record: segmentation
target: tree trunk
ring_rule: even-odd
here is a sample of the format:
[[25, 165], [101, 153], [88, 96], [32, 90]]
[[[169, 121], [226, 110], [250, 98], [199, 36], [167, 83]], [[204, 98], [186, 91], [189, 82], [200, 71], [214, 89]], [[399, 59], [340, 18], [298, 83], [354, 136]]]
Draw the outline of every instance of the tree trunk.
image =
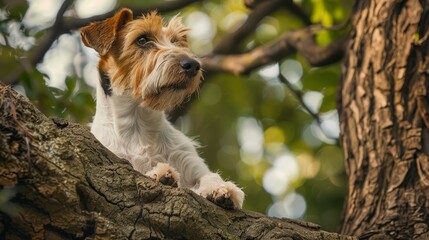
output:
[[85, 127], [58, 119], [48, 119], [37, 110], [23, 97], [0, 83], [0, 182], [3, 197], [12, 188], [15, 194], [8, 203], [0, 204], [0, 239], [83, 239], [87, 238], [122, 239], [351, 239], [355, 238], [324, 232], [315, 224], [285, 219], [271, 218], [258, 213], [246, 211], [229, 211], [220, 208], [187, 189], [179, 189], [159, 185], [135, 171], [127, 161], [118, 158], [99, 143]]
[[429, 25], [429, 0], [369, 0], [356, 2], [352, 22], [353, 28], [344, 63], [342, 84], [339, 94], [339, 105], [341, 136], [346, 162], [345, 166], [348, 177], [348, 189], [344, 209], [342, 234], [360, 236], [365, 239], [372, 236], [378, 239], [429, 239], [429, 103], [428, 99], [429, 53], [428, 29]]

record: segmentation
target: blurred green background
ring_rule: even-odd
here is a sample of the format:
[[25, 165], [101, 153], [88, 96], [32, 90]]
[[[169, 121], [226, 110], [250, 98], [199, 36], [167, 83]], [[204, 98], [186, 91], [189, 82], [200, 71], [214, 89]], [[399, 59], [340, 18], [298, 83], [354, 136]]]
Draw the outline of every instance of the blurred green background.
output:
[[[243, 187], [246, 194], [244, 208], [274, 216], [301, 219], [318, 223], [326, 230], [335, 231], [339, 224], [346, 184], [342, 152], [338, 142], [339, 130], [338, 117], [335, 107], [336, 90], [340, 76], [340, 63], [318, 68], [312, 68], [300, 54], [288, 55], [281, 61], [258, 69], [245, 76], [236, 76], [225, 73], [210, 73], [188, 111], [176, 121], [176, 126], [189, 136], [194, 137], [201, 143], [200, 153], [213, 170], [219, 170], [223, 177], [236, 182]], [[52, 45], [40, 63], [35, 66], [25, 61], [41, 47], [39, 42], [48, 32], [63, 1], [59, 0], [13, 0], [1, 2], [0, 17], [0, 79], [6, 82], [15, 74], [14, 88], [31, 99], [37, 107], [47, 115], [61, 117], [85, 124], [90, 122], [95, 111], [94, 94], [98, 78], [96, 70], [97, 57], [94, 51], [83, 46], [77, 31], [62, 34]], [[236, 30], [246, 19], [251, 10], [245, 7], [241, 0], [202, 1], [162, 15], [167, 19], [179, 13], [183, 18], [184, 24], [192, 29], [188, 39], [194, 52], [201, 56], [209, 55], [221, 39]], [[285, 9], [279, 9], [262, 20], [238, 48], [245, 52], [279, 37], [284, 32], [305, 27], [305, 23], [292, 12]], [[312, 23], [321, 24], [327, 27], [347, 21], [351, 13], [352, 3], [348, 1], [320, 0], [298, 0], [293, 2], [307, 14]], [[65, 13], [65, 16], [84, 18], [104, 13], [121, 6], [151, 6], [163, 1], [113, 0], [75, 0]], [[280, 71], [295, 88], [302, 92], [305, 104], [322, 119], [320, 125], [300, 104], [296, 97], [277, 77]], [[317, 33], [316, 40], [321, 45], [325, 45], [345, 33], [340, 31], [322, 30]]]

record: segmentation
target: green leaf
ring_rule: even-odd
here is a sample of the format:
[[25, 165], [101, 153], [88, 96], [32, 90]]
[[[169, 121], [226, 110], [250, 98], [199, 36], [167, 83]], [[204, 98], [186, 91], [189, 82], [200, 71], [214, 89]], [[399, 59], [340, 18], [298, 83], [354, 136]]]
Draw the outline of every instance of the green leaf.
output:
[[330, 70], [326, 70], [325, 68], [317, 68], [311, 70], [303, 76], [301, 80], [303, 84], [303, 90], [320, 91], [321, 91], [328, 87], [337, 86], [339, 77], [338, 74]]
[[66, 93], [65, 92], [64, 90], [53, 87], [48, 87], [49, 90], [56, 96], [60, 96]]
[[324, 46], [325, 46], [331, 42], [333, 38], [333, 37], [330, 31], [326, 30], [320, 30], [316, 35], [316, 41], [319, 45]]
[[85, 92], [81, 92], [75, 95], [72, 99], [72, 104], [79, 106], [87, 106], [91, 107], [95, 106], [95, 103], [93, 98], [90, 93]]
[[319, 110], [321, 112], [326, 112], [332, 110], [336, 108], [336, 87], [328, 87], [323, 91], [324, 97], [321, 106]]
[[77, 79], [73, 77], [67, 77], [65, 81], [66, 86], [67, 88], [66, 95], [71, 96], [73, 93], [75, 89], [77, 83]]

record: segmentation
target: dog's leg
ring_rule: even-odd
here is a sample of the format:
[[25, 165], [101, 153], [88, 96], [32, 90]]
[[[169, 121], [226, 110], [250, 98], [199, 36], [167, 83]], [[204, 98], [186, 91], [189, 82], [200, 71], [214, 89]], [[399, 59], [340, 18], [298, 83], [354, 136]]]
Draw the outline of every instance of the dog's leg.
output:
[[228, 181], [224, 181], [217, 173], [210, 173], [203, 176], [199, 179], [199, 183], [197, 187], [191, 189], [195, 192], [206, 198], [216, 204], [224, 208], [229, 209], [241, 209], [244, 199], [244, 192], [232, 182]]
[[166, 185], [174, 187], [178, 187], [179, 185], [180, 174], [171, 166], [167, 163], [158, 163], [156, 166], [146, 173], [144, 175], [148, 176], [154, 180], [163, 184]]
[[227, 209], [241, 209], [244, 199], [244, 192], [232, 182], [223, 180], [219, 174], [211, 172], [203, 159], [199, 157], [192, 142], [181, 134], [179, 135], [181, 139], [176, 142], [188, 143], [182, 145], [182, 150], [173, 152], [169, 157], [169, 163], [175, 167], [181, 174], [180, 179], [182, 186], [191, 188], [191, 190], [220, 206]]

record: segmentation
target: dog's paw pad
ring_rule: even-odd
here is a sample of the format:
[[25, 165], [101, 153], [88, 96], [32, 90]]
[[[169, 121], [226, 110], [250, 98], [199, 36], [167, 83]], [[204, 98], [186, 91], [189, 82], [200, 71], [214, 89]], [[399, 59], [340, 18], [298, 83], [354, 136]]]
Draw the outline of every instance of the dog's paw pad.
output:
[[221, 207], [227, 209], [234, 209], [234, 204], [232, 200], [228, 194], [223, 195], [219, 195], [214, 193], [212, 194], [207, 196], [207, 199], [212, 202]]
[[228, 209], [241, 209], [244, 197], [244, 194], [241, 189], [240, 189], [230, 182], [226, 182], [225, 184], [217, 188], [210, 193], [206, 195], [206, 198], [210, 201], [223, 208]]
[[166, 185], [174, 187], [178, 187], [178, 184], [180, 177], [179, 173], [172, 167], [168, 164], [164, 163], [158, 163], [154, 168], [145, 174], [146, 175], [153, 179], [154, 181], [159, 182], [164, 185]]
[[178, 187], [178, 182], [173, 176], [171, 172], [172, 171], [168, 171], [167, 173], [159, 178], [159, 182], [165, 185], [171, 186], [174, 187]]

